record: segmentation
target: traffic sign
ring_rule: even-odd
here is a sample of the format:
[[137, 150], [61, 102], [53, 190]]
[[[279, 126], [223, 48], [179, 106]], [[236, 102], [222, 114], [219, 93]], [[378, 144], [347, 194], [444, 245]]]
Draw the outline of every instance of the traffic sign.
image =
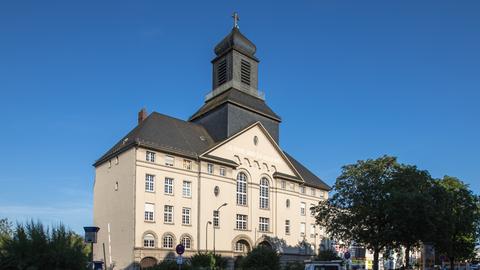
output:
[[180, 244], [176, 246], [176, 253], [179, 255], [183, 255], [185, 252], [185, 247], [181, 244]]
[[349, 260], [351, 256], [350, 251], [349, 253], [348, 251], [344, 253], [344, 258], [348, 260], [348, 258]]
[[178, 265], [182, 265], [183, 263], [183, 257], [182, 256], [178, 256], [176, 260], [177, 264]]

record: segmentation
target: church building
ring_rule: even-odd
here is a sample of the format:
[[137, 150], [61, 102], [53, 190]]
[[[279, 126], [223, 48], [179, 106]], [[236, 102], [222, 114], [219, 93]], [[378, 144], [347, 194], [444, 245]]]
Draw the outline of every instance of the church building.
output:
[[231, 32], [216, 45], [214, 50], [212, 91], [206, 96], [204, 103], [187, 121], [156, 112], [148, 114], [144, 109], [139, 112], [137, 125], [94, 163], [95, 171], [94, 196], [94, 225], [99, 227], [98, 241], [94, 249], [94, 260], [106, 260], [106, 266], [115, 265], [115, 269], [132, 269], [136, 264], [146, 268], [166, 259], [175, 259], [175, 246], [182, 244], [186, 250], [184, 257], [188, 257], [200, 252], [213, 252], [232, 259], [244, 255], [254, 247], [262, 245], [276, 249], [284, 260], [310, 258], [320, 246], [324, 238], [322, 229], [315, 225], [315, 220], [310, 211], [311, 207], [328, 198], [329, 186], [292, 156], [282, 149], [280, 129], [281, 117], [267, 105], [264, 94], [258, 88], [259, 59], [255, 56], [256, 46], [240, 32], [236, 22]]

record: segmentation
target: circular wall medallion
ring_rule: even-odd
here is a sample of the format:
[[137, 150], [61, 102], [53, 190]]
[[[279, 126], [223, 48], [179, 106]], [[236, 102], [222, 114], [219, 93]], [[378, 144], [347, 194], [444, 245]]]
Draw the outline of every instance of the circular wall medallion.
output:
[[254, 145], [258, 145], [259, 140], [257, 136], [254, 136], [253, 142], [254, 140]]
[[217, 186], [215, 186], [214, 191], [215, 196], [218, 196], [220, 191], [219, 187]]

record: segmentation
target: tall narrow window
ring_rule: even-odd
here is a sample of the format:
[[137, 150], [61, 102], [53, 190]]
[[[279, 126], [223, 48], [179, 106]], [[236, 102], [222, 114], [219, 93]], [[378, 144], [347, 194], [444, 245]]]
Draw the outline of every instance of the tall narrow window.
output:
[[217, 65], [217, 80], [218, 86], [222, 85], [223, 84], [227, 81], [227, 63], [226, 59], [222, 59]]
[[306, 203], [302, 202], [301, 201], [300, 211], [302, 216], [305, 216], [306, 214]]
[[237, 205], [247, 206], [247, 177], [245, 173], [241, 172], [237, 175], [237, 192], [236, 197]]
[[173, 248], [174, 244], [174, 240], [172, 235], [168, 234], [164, 236], [163, 241], [163, 248], [169, 248], [169, 249]]
[[190, 216], [191, 210], [190, 208], [182, 208], [182, 224], [185, 225], [190, 225], [191, 223], [190, 219], [191, 220]]
[[316, 236], [316, 228], [315, 224], [311, 224], [310, 227], [310, 236], [311, 238], [315, 238]]
[[173, 223], [173, 206], [167, 205], [165, 205], [164, 208], [164, 223], [171, 224]]
[[259, 231], [262, 232], [269, 232], [269, 218], [261, 217], [259, 219]]
[[247, 215], [236, 214], [236, 229], [239, 230], [247, 230], [247, 219], [248, 219]]
[[183, 189], [182, 191], [183, 197], [190, 198], [192, 196], [191, 191], [191, 182], [189, 181], [183, 181]]
[[219, 171], [220, 176], [226, 176], [226, 171], [225, 167], [220, 167], [220, 173]]
[[306, 223], [302, 222], [300, 225], [300, 232], [301, 236], [305, 236], [306, 227]]
[[146, 174], [145, 183], [145, 190], [148, 192], [154, 192], [154, 185], [155, 177], [154, 175]]
[[146, 161], [154, 163], [152, 162], [155, 162], [155, 153], [150, 151], [146, 151]]
[[288, 235], [289, 235], [291, 230], [290, 229], [290, 220], [285, 220], [285, 234]]
[[150, 222], [154, 222], [154, 204], [149, 203], [145, 203], [145, 221]]
[[263, 209], [268, 209], [269, 207], [269, 182], [267, 178], [262, 178], [260, 181], [260, 208]]
[[185, 236], [181, 239], [181, 243], [185, 248], [186, 250], [191, 249], [191, 238], [189, 236]]
[[316, 191], [315, 188], [311, 188], [311, 195], [314, 196], [316, 195]]
[[245, 84], [250, 85], [251, 81], [251, 65], [249, 62], [242, 59], [241, 62], [241, 82]]
[[282, 180], [281, 185], [282, 189], [286, 189], [286, 181], [284, 180]]
[[306, 188], [304, 186], [300, 186], [300, 190], [302, 194], [305, 194], [306, 192]]
[[174, 179], [170, 178], [165, 178], [164, 189], [164, 193], [166, 194], [173, 195], [173, 187]]
[[219, 211], [214, 210], [213, 213], [213, 226], [218, 228], [220, 224], [219, 223], [220, 219], [219, 215]]
[[213, 174], [214, 172], [214, 165], [210, 163], [208, 163], [207, 166], [207, 171], [209, 174]]

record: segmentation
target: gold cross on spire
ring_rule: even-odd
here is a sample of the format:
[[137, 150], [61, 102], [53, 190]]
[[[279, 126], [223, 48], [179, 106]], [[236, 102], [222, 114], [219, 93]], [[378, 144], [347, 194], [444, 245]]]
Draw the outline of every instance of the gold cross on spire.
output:
[[232, 16], [234, 23], [234, 28], [239, 28], [238, 23], [239, 19], [240, 20], [239, 16], [237, 12], [234, 12]]

